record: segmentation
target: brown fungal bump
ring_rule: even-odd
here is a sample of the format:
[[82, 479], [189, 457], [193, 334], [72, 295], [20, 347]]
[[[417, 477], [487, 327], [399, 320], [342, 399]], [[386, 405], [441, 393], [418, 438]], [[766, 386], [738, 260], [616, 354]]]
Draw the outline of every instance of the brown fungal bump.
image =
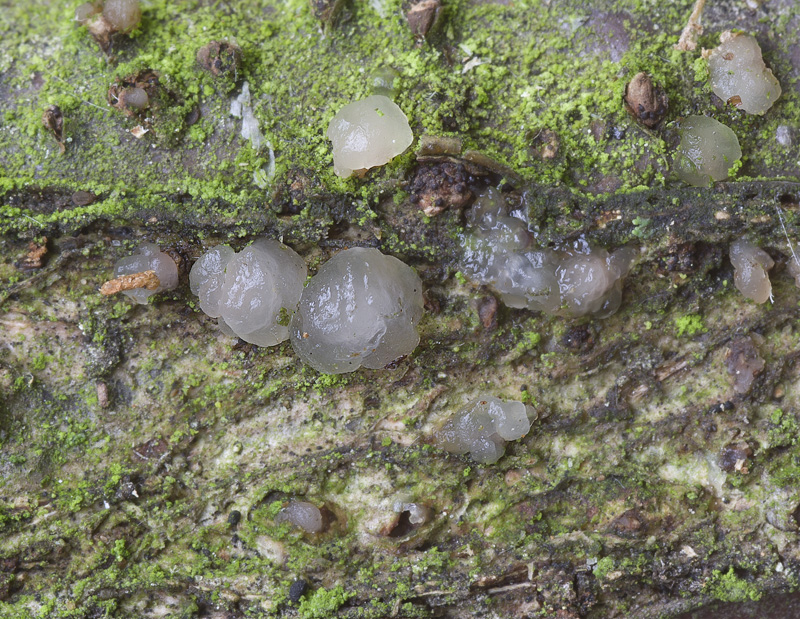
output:
[[332, 25], [336, 20], [344, 4], [344, 0], [310, 0], [310, 4], [311, 10], [315, 18], [322, 22], [325, 27]]
[[53, 136], [58, 143], [61, 151], [63, 154], [65, 151], [65, 143], [63, 137], [63, 115], [60, 109], [57, 105], [50, 105], [44, 112], [42, 118], [43, 125]]
[[410, 182], [409, 187], [412, 202], [416, 203], [427, 216], [435, 216], [448, 209], [461, 209], [468, 205], [475, 197], [469, 185], [475, 180], [463, 164], [450, 161], [443, 161], [435, 163], [419, 165]]
[[91, 192], [79, 190], [72, 194], [71, 199], [75, 206], [87, 206], [92, 204], [96, 199], [95, 194]]
[[482, 325], [487, 330], [493, 330], [497, 325], [497, 313], [499, 308], [499, 304], [496, 298], [492, 294], [488, 294], [478, 302], [478, 315]]
[[214, 40], [199, 49], [196, 55], [197, 62], [201, 67], [209, 72], [216, 77], [221, 77], [233, 74], [234, 80], [241, 66], [242, 58], [242, 52], [240, 47], [236, 44], [224, 41], [218, 41]]
[[665, 116], [668, 110], [668, 97], [664, 89], [654, 83], [648, 74], [640, 71], [627, 85], [624, 99], [625, 105], [630, 114], [648, 128], [654, 128], [658, 126]]
[[421, 0], [412, 4], [406, 14], [406, 18], [410, 29], [413, 35], [419, 39], [423, 39], [433, 32], [438, 24], [442, 10], [442, 5], [441, 0]]
[[765, 369], [765, 361], [760, 355], [752, 336], [737, 337], [731, 343], [725, 357], [725, 363], [727, 371], [734, 381], [734, 392], [744, 394], [749, 392], [757, 375]]
[[44, 259], [47, 253], [47, 237], [42, 237], [41, 242], [30, 241], [28, 245], [28, 250], [26, 255], [21, 261], [19, 266], [25, 270], [40, 269], [43, 265]]

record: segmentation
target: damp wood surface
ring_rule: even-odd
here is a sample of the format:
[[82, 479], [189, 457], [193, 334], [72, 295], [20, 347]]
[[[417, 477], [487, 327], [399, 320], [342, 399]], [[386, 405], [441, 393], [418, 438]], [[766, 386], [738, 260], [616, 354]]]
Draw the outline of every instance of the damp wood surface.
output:
[[[800, 293], [789, 268], [800, 239], [800, 147], [800, 8], [793, 0], [707, 1], [696, 52], [674, 49], [695, 3], [640, 0], [517, 2], [445, 1], [427, 39], [408, 25], [405, 2], [351, 0], [323, 25], [304, 0], [142, 1], [142, 24], [105, 51], [73, 20], [75, 3], [0, 2], [0, 617], [349, 617], [687, 617], [791, 607], [800, 576]], [[326, 376], [302, 364], [287, 343], [262, 349], [223, 335], [189, 291], [187, 269], [206, 249], [225, 242], [238, 251], [260, 236], [280, 239], [300, 253], [312, 273], [343, 247], [376, 247], [417, 269], [427, 300], [416, 351], [385, 369]], [[617, 313], [607, 319], [571, 319], [504, 307], [490, 290], [474, 285], [460, 273], [458, 235], [465, 231], [464, 207], [487, 186], [500, 186], [510, 206], [526, 211], [540, 243], [558, 245], [582, 237], [610, 251], [626, 245], [638, 251]], [[416, 138], [410, 149], [384, 166], [343, 180], [334, 174], [327, 124], [344, 104], [368, 96], [386, 75]], [[450, 415], [481, 393], [525, 402], [537, 412], [530, 431], [491, 466], [436, 449], [432, 436]], [[754, 35], [784, 92], [766, 115], [750, 116], [713, 96], [700, 50], [717, 46], [719, 33], [734, 28]], [[687, 187], [670, 172], [681, 117], [710, 115], [735, 131], [744, 156], [730, 178], [707, 188]], [[145, 242], [156, 243], [178, 261], [180, 285], [142, 305], [98, 293], [117, 261]], [[770, 253], [773, 302], [757, 305], [736, 291], [727, 249], [742, 236]], [[642, 71], [666, 92], [669, 105], [655, 128], [641, 124], [623, 102], [628, 82]], [[320, 507], [323, 532], [307, 534], [276, 517], [292, 499]], [[246, 82], [263, 143], [254, 150], [230, 108]], [[145, 90], [149, 108], [135, 110], [120, 103], [131, 89]], [[397, 505], [417, 504], [428, 517], [415, 525]], [[443, 138], [418, 154], [422, 135]], [[736, 376], [758, 367], [750, 382]]]

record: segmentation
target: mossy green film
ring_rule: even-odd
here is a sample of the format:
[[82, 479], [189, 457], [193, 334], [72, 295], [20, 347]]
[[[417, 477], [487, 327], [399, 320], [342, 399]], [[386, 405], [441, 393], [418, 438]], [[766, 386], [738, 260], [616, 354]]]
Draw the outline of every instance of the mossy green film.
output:
[[[110, 65], [85, 31], [73, 24], [69, 5], [54, 19], [49, 3], [31, 3], [4, 10], [0, 68], [11, 87], [21, 89], [14, 108], [3, 110], [2, 164], [16, 174], [0, 176], [0, 187], [8, 196], [31, 185], [95, 191], [103, 199], [89, 206], [44, 213], [3, 203], [0, 226], [8, 234], [39, 235], [42, 228], [73, 232], [96, 220], [124, 224], [137, 212], [174, 222], [186, 217], [209, 233], [235, 239], [265, 228], [286, 229], [294, 242], [313, 242], [325, 236], [331, 214], [310, 204], [285, 224], [269, 208], [271, 196], [257, 189], [251, 177], [269, 161], [239, 137], [239, 123], [228, 115], [230, 90], [196, 67], [196, 42], [231, 36], [244, 50], [243, 76], [251, 85], [262, 130], [276, 148], [277, 171], [269, 192], [276, 191], [294, 169], [312, 170], [322, 192], [342, 196], [346, 217], [364, 226], [376, 219], [374, 205], [415, 162], [411, 152], [362, 181], [335, 178], [324, 130], [337, 107], [369, 92], [368, 72], [388, 65], [398, 70], [397, 99], [417, 131], [461, 136], [467, 144], [512, 167], [528, 182], [564, 186], [571, 193], [592, 201], [588, 186], [605, 175], [621, 178], [620, 190], [637, 195], [642, 185], [667, 186], [669, 154], [665, 139], [636, 127], [619, 104], [626, 76], [646, 69], [671, 92], [671, 122], [683, 112], [710, 112], [737, 124], [737, 133], [748, 136], [743, 167], [752, 177], [790, 162], [785, 153], [772, 147], [777, 122], [798, 125], [797, 89], [787, 85], [777, 113], [753, 120], [712, 108], [698, 58], [671, 50], [687, 11], [669, 8], [660, 15], [662, 34], [642, 31], [619, 62], [571, 54], [581, 32], [566, 34], [552, 23], [581, 22], [582, 12], [556, 14], [544, 2], [509, 7], [452, 3], [447, 33], [460, 52], [488, 61], [461, 74], [461, 56], [451, 68], [435, 46], [415, 47], [397, 11], [384, 20], [364, 4], [341, 26], [343, 35], [320, 35], [303, 2], [288, 2], [281, 10], [249, 3], [240, 15], [200, 2], [147, 4], [141, 27]], [[230, 540], [227, 524], [215, 524], [192, 531], [178, 525], [193, 513], [180, 488], [199, 475], [186, 466], [164, 475], [152, 475], [154, 462], [136, 464], [149, 478], [147, 511], [134, 503], [115, 502], [118, 533], [102, 512], [87, 509], [112, 496], [134, 466], [111, 448], [115, 439], [93, 419], [102, 414], [90, 368], [101, 378], [115, 357], [116, 330], [134, 334], [144, 323], [156, 333], [168, 333], [170, 317], [86, 294], [104, 274], [75, 267], [51, 282], [64, 302], [80, 308], [80, 321], [97, 354], [87, 366], [68, 371], [76, 352], [53, 332], [29, 341], [21, 335], [12, 342], [28, 356], [13, 379], [15, 409], [24, 402], [29, 411], [25, 426], [3, 435], [3, 447], [12, 466], [29, 466], [59, 510], [27, 540], [55, 550], [63, 539], [74, 540], [91, 569], [40, 581], [42, 599], [24, 598], [0, 605], [4, 617], [27, 617], [32, 604], [40, 616], [80, 616], [86, 608], [104, 608], [112, 616], [117, 602], [97, 597], [105, 586], [141, 590], [170, 584], [173, 574], [233, 579], [256, 573], [270, 580], [275, 613], [294, 575], [265, 558], [219, 558]], [[381, 440], [369, 452], [347, 457], [333, 452], [289, 473], [275, 472], [268, 480], [248, 469], [244, 481], [262, 488], [256, 494], [331, 496], [347, 485], [349, 466], [374, 460], [388, 466], [397, 487], [411, 486], [420, 497], [445, 492], [455, 503], [467, 485], [471, 503], [496, 501], [490, 540], [501, 540], [516, 561], [540, 557], [542, 542], [608, 516], [610, 505], [683, 505], [688, 483], [648, 484], [650, 460], [622, 443], [614, 449], [631, 455], [617, 463], [617, 480], [592, 481], [606, 454], [590, 454], [604, 429], [598, 421], [596, 433], [572, 441], [572, 464], [540, 434], [524, 445], [543, 463], [533, 476], [490, 497], [477, 482], [498, 486], [523, 452], [513, 445], [496, 470], [459, 464], [439, 481], [419, 476], [419, 467], [432, 457], [425, 445], [406, 447]], [[342, 378], [295, 371], [286, 345], [271, 351], [229, 352], [224, 365], [208, 354], [208, 330], [198, 339], [171, 338], [166, 350], [139, 351], [138, 380], [172, 417], [167, 425], [148, 420], [124, 430], [131, 444], [162, 437], [178, 451], [190, 445], [200, 428], [221, 440], [245, 409], [229, 403], [243, 397], [247, 406], [279, 401], [289, 392], [319, 408], [305, 432], [310, 438], [330, 433], [329, 444], [349, 442], [335, 405], [322, 402], [329, 389], [370, 389], [371, 373]], [[146, 68], [156, 69], [182, 102], [154, 121], [152, 132], [139, 141], [125, 132], [135, 124], [105, 104], [106, 91], [113, 80]], [[526, 362], [541, 363], [542, 380], [526, 394], [568, 418], [548, 389], [549, 374], [575, 363], [567, 353], [541, 349], [563, 325], [532, 319], [494, 332], [488, 351], [511, 351]], [[468, 341], [477, 324], [465, 293], [440, 317], [423, 325], [427, 339], [444, 339], [445, 360], [430, 354], [425, 386], [454, 363], [487, 363], [487, 345]], [[383, 593], [363, 616], [383, 617], [417, 585], [442, 580], [447, 591], [452, 566], [436, 548], [399, 561], [387, 558], [370, 569], [398, 573], [395, 590]], [[703, 305], [636, 309], [657, 329], [699, 340], [731, 290]], [[265, 530], [286, 544], [288, 566], [297, 568], [358, 544], [352, 531], [317, 544], [279, 527]], [[583, 502], [599, 510], [591, 517], [581, 505], [564, 499], [534, 518], [511, 509], [524, 495], [572, 485]], [[1, 507], [0, 524], [5, 533], [19, 531], [50, 513], [25, 496], [19, 505]], [[760, 589], [723, 569], [708, 584], [708, 594], [719, 599], [755, 599]], [[613, 568], [629, 578], [657, 561], [657, 549], [645, 549], [637, 560], [610, 555], [600, 559], [598, 579]], [[347, 605], [348, 590], [334, 585], [310, 592], [303, 603], [308, 616]], [[59, 156], [57, 144], [41, 125], [42, 111], [57, 103], [66, 117], [67, 154]], [[799, 479], [797, 457], [789, 453], [764, 464], [774, 484], [789, 485]], [[559, 133], [561, 155], [552, 164], [536, 158], [532, 145], [543, 127]], [[792, 416], [783, 414], [756, 432], [766, 442], [791, 445]], [[737, 542], [699, 535], [695, 551], [701, 556], [735, 552]], [[652, 233], [654, 244], [666, 245], [665, 223], [644, 215], [627, 234]], [[57, 323], [57, 312], [35, 297], [23, 297], [18, 306], [41, 321]], [[112, 254], [132, 249], [134, 241], [118, 249], [103, 241], [85, 251], [94, 264], [112, 264]], [[657, 436], [644, 418], [630, 428], [630, 444], [642, 447]], [[596, 119], [627, 129], [623, 140], [589, 135]], [[493, 569], [492, 554], [480, 549], [471, 561], [474, 575]], [[402, 407], [385, 401], [365, 413], [370, 424]], [[296, 106], [292, 94], [295, 74], [310, 76], [302, 82], [304, 106]], [[199, 103], [206, 107], [199, 123], [187, 128], [184, 115]], [[103, 473], [88, 477], [68, 465], [77, 458]], [[183, 356], [207, 360], [190, 371], [170, 362]], [[701, 401], [696, 392], [669, 393], [689, 408]], [[95, 525], [113, 533], [106, 540], [91, 540], [84, 531]], [[508, 43], [512, 27], [531, 33], [523, 45]], [[644, 146], [655, 156], [641, 171], [633, 165]], [[205, 139], [223, 133], [220, 152], [204, 150]], [[409, 251], [401, 237], [386, 234], [390, 250]], [[365, 569], [352, 588], [367, 589], [375, 579]], [[185, 305], [185, 294], [162, 295], [159, 302]], [[259, 519], [242, 525], [242, 538], [253, 537]], [[86, 508], [89, 521], [78, 526], [69, 516]], [[158, 562], [126, 561], [164, 550]], [[744, 203], [745, 215], [758, 215], [764, 205]], [[759, 487], [744, 486], [748, 500], [759, 501]], [[773, 24], [779, 46], [788, 44], [781, 35], [781, 19]], [[39, 91], [30, 86], [36, 71], [45, 79]], [[9, 284], [17, 272], [3, 265], [3, 277]], [[61, 603], [68, 585], [77, 602]], [[650, 8], [649, 3], [631, 3], [631, 12]], [[708, 48], [716, 42], [710, 32], [700, 40]], [[776, 288], [788, 297], [793, 289], [784, 282]], [[192, 200], [178, 204], [173, 197], [183, 192]], [[516, 387], [513, 377], [503, 376], [497, 382]], [[165, 163], [157, 170], [148, 162], [157, 156]], [[699, 285], [695, 276], [679, 287]]]

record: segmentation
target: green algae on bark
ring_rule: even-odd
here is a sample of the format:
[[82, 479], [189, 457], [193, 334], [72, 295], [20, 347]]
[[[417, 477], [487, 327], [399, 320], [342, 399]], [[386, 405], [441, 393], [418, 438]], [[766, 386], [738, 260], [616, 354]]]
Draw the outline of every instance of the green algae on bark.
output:
[[[65, 7], [41, 1], [5, 8], [0, 15], [0, 248], [0, 614], [10, 617], [149, 616], [525, 616], [672, 616], [712, 599], [738, 600], [797, 588], [798, 482], [798, 292], [785, 269], [790, 253], [783, 227], [796, 241], [800, 192], [794, 151], [774, 141], [778, 126], [798, 127], [797, 6], [775, 0], [736, 23], [756, 35], [786, 92], [765, 117], [746, 117], [712, 98], [699, 57], [671, 49], [691, 7], [628, 2], [448, 3], [441, 31], [418, 46], [398, 2], [347, 5], [334, 25], [322, 31], [305, 2], [154, 2], [145, 4], [140, 29], [115, 42], [109, 62]], [[334, 377], [303, 367], [286, 344], [262, 350], [222, 337], [200, 312], [185, 284], [139, 308], [95, 294], [115, 260], [146, 239], [175, 250], [187, 263], [221, 241], [240, 248], [265, 232], [297, 247], [313, 270], [339, 248], [362, 243], [403, 257], [418, 269], [429, 297], [418, 350], [391, 369]], [[610, 249], [631, 242], [640, 252], [619, 313], [604, 321], [559, 319], [501, 307], [485, 327], [475, 303], [489, 294], [456, 277], [459, 212], [423, 217], [402, 185], [419, 165], [412, 151], [361, 179], [337, 179], [324, 129], [340, 105], [371, 93], [371, 74], [387, 66], [396, 71], [396, 99], [416, 132], [454, 137], [497, 162], [494, 172], [471, 168], [476, 187], [501, 181], [496, 171], [508, 167], [507, 198], [526, 210], [543, 243], [561, 243], [582, 235]], [[485, 468], [431, 446], [431, 431], [479, 389], [535, 405], [540, 420], [497, 464]], [[736, 129], [745, 155], [735, 181], [706, 189], [685, 188], [668, 175], [677, 119], [707, 113]], [[774, 305], [755, 306], [736, 293], [724, 249], [745, 230], [776, 259]], [[130, 134], [137, 122], [107, 105], [110, 85], [146, 69], [157, 72], [166, 100], [141, 140]], [[659, 133], [638, 128], [621, 105], [624, 85], [641, 70], [669, 91], [670, 109]], [[746, 395], [734, 395], [724, 359], [733, 333], [758, 334], [765, 368]], [[326, 507], [332, 518], [328, 530], [313, 538], [274, 521], [281, 504], [296, 497]], [[243, 54], [233, 88], [197, 66], [197, 49], [213, 40], [236, 42]], [[260, 128], [275, 152], [273, 177], [268, 149], [252, 150], [229, 106], [247, 79]], [[393, 508], [399, 497], [426, 503], [434, 518], [415, 529]], [[57, 104], [64, 114], [65, 154], [40, 122], [43, 110]], [[48, 237], [46, 264], [36, 271], [19, 267], [29, 239]], [[706, 22], [705, 47], [732, 23], [731, 7], [720, 5]], [[310, 584], [305, 598], [293, 603], [288, 590], [298, 578]], [[99, 200], [75, 205], [75, 191], [92, 191]]]

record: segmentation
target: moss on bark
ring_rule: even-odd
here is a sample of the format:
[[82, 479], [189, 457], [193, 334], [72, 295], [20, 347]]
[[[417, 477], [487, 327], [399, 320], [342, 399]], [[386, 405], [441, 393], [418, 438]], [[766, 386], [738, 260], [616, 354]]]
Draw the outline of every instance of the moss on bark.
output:
[[[712, 600], [737, 601], [793, 591], [798, 579], [800, 293], [787, 272], [800, 209], [797, 149], [775, 141], [780, 125], [800, 142], [798, 8], [791, 0], [766, 2], [758, 11], [730, 1], [707, 6], [701, 45], [713, 46], [716, 33], [734, 26], [755, 33], [785, 93], [764, 117], [748, 117], [713, 98], [699, 56], [672, 49], [692, 7], [642, 1], [481, 3], [449, 2], [438, 34], [420, 45], [408, 29], [400, 1], [352, 2], [323, 30], [304, 1], [145, 2], [140, 29], [115, 41], [109, 59], [71, 18], [73, 8], [40, 1], [5, 8], [0, 15], [0, 444], [0, 612], [3, 617], [296, 616], [307, 617], [674, 616]], [[417, 351], [390, 369], [330, 377], [303, 367], [286, 344], [263, 350], [223, 337], [197, 307], [186, 283], [142, 307], [96, 294], [114, 262], [144, 239], [173, 249], [188, 262], [219, 241], [240, 247], [262, 234], [281, 237], [303, 254], [312, 270], [339, 248], [361, 242], [411, 262], [425, 282], [429, 303]], [[525, 208], [543, 243], [586, 237], [611, 249], [628, 243], [640, 249], [619, 313], [605, 320], [568, 320], [502, 307], [485, 327], [477, 306], [489, 293], [459, 276], [456, 237], [464, 228], [460, 212], [424, 217], [408, 189], [420, 165], [414, 150], [360, 179], [335, 178], [324, 128], [340, 105], [369, 93], [374, 73], [396, 70], [393, 88], [416, 133], [459, 137], [470, 185], [503, 184], [509, 200]], [[493, 466], [480, 466], [430, 446], [432, 429], [479, 391], [527, 401], [539, 412], [533, 430]], [[669, 160], [681, 116], [711, 114], [736, 130], [745, 156], [735, 178], [708, 189], [686, 188], [669, 175]], [[734, 291], [727, 244], [745, 234], [772, 254], [775, 303], [757, 307]], [[625, 83], [639, 71], [647, 71], [669, 94], [670, 109], [660, 130], [643, 130], [621, 103]], [[108, 104], [109, 87], [148, 68], [158, 74], [158, 93], [146, 118], [129, 118]], [[753, 333], [766, 365], [748, 394], [736, 394], [724, 360], [732, 337]], [[331, 525], [321, 536], [306, 536], [273, 519], [288, 498], [302, 498], [328, 508]], [[234, 75], [214, 76], [196, 64], [197, 49], [213, 40], [236, 41], [243, 55]], [[250, 84], [256, 116], [269, 144], [255, 152], [228, 111], [244, 80]], [[397, 496], [428, 504], [435, 516], [420, 528], [398, 529]], [[42, 112], [53, 104], [63, 110], [65, 154], [42, 124]], [[22, 268], [29, 241], [49, 249], [42, 268]], [[289, 587], [301, 578], [310, 585], [303, 600], [292, 600]], [[138, 123], [149, 130], [140, 140], [129, 132]]]

